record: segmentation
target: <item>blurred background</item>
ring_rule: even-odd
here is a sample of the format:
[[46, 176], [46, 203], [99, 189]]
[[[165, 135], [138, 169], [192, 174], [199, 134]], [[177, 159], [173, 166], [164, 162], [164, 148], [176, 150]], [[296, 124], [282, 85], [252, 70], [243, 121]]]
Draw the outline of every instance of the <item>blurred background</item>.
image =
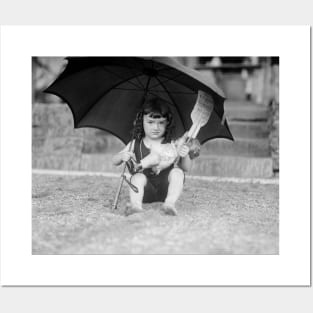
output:
[[[202, 146], [201, 155], [193, 164], [190, 175], [256, 178], [270, 178], [279, 176], [279, 57], [176, 57], [176, 61], [201, 72], [208, 77], [223, 90], [227, 98], [225, 102], [225, 111], [231, 132], [235, 138], [235, 142], [223, 139], [213, 139]], [[62, 57], [32, 57], [32, 167], [38, 169], [47, 169], [115, 172], [119, 174], [122, 169], [112, 166], [111, 161], [112, 155], [122, 149], [124, 145], [119, 139], [101, 130], [89, 128], [74, 129], [72, 115], [70, 109], [60, 98], [43, 92], [65, 68], [67, 61]]]

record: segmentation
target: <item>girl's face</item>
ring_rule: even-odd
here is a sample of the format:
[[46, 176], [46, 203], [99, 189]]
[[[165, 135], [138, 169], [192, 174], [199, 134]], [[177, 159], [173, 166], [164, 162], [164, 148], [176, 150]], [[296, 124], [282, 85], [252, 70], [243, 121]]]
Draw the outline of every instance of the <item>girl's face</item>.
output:
[[167, 124], [167, 119], [163, 117], [155, 118], [151, 117], [151, 113], [143, 116], [143, 129], [144, 127], [145, 136], [151, 139], [159, 139], [163, 137], [165, 133]]

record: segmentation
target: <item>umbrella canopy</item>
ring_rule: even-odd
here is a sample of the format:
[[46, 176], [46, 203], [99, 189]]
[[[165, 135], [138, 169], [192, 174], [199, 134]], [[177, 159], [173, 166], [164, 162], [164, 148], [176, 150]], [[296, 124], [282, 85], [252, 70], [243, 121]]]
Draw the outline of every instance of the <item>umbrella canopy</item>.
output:
[[174, 116], [175, 126], [175, 136], [180, 136], [191, 127], [192, 123], [190, 115], [197, 98], [198, 90], [202, 90], [212, 96], [214, 103], [214, 110], [208, 122], [200, 131], [197, 137], [201, 144], [212, 138], [226, 138], [234, 140], [224, 117], [224, 95], [222, 91], [199, 72], [184, 66], [172, 58], [162, 57], [67, 57], [68, 63], [64, 71], [45, 91], [61, 97], [69, 106], [73, 115], [75, 128], [86, 127], [99, 128], [116, 136], [126, 144], [131, 140], [131, 132], [136, 114], [141, 108], [146, 97], [153, 96], [161, 98], [167, 102]]

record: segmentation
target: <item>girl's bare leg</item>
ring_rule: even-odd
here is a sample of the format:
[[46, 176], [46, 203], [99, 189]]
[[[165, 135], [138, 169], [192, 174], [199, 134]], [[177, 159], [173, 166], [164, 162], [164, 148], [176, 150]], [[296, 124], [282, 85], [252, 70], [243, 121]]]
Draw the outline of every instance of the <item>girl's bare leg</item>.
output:
[[147, 182], [147, 179], [145, 175], [141, 173], [137, 173], [131, 178], [131, 183], [134, 185], [138, 188], [138, 193], [134, 192], [131, 188], [129, 189], [130, 197], [130, 207], [127, 208], [127, 213], [130, 214], [140, 212], [144, 209], [142, 209], [142, 204], [144, 192], [144, 188]]
[[177, 211], [175, 207], [175, 204], [181, 194], [182, 190], [183, 190], [184, 176], [184, 172], [179, 168], [173, 168], [170, 172], [168, 177], [169, 181], [168, 193], [166, 198], [162, 209], [164, 213], [168, 214], [169, 215], [177, 215]]

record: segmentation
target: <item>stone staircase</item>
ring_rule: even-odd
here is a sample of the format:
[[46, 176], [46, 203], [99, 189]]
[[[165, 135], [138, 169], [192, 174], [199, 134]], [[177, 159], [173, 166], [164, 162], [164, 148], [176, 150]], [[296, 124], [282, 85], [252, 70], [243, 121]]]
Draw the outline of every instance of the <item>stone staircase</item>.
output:
[[[235, 139], [234, 142], [224, 139], [215, 139], [207, 142], [201, 148], [201, 155], [193, 163], [191, 170], [189, 174], [203, 176], [237, 177], [250, 178], [269, 178], [273, 176], [273, 166], [269, 148], [268, 109], [264, 106], [257, 105], [252, 102], [240, 101], [229, 101], [225, 102], [225, 110], [230, 129]], [[90, 139], [86, 137], [80, 166], [80, 170], [91, 171], [120, 172], [120, 168], [114, 167], [111, 162], [112, 154], [122, 149], [123, 145], [117, 139], [112, 136], [105, 136], [105, 146], [99, 143], [100, 151], [93, 151], [88, 148], [88, 142], [92, 143], [96, 141], [94, 135], [96, 134], [92, 132]], [[99, 138], [102, 138], [99, 132]]]
[[[33, 109], [33, 168], [40, 168], [70, 170], [99, 171], [120, 173], [121, 168], [113, 166], [111, 161], [113, 155], [124, 147], [120, 140], [111, 135], [99, 130], [89, 128], [73, 129], [72, 115], [68, 107], [63, 104], [54, 104], [52, 105], [35, 105]], [[272, 162], [269, 149], [269, 133], [267, 123], [267, 108], [250, 102], [238, 101], [226, 101], [225, 110], [230, 129], [235, 139], [234, 142], [224, 139], [216, 139], [209, 141], [202, 146], [200, 157], [195, 160], [189, 174], [203, 176], [239, 177], [252, 178], [267, 178], [272, 177]]]
[[235, 139], [234, 142], [224, 139], [217, 139], [209, 141], [202, 146], [202, 151], [201, 155], [194, 164], [192, 170], [192, 175], [224, 176], [237, 177], [251, 177], [268, 178], [273, 176], [272, 164], [272, 160], [270, 156], [269, 141], [268, 116], [268, 111], [267, 107], [261, 105], [257, 105], [250, 101], [234, 100], [227, 100], [225, 103], [225, 111], [230, 129]]

